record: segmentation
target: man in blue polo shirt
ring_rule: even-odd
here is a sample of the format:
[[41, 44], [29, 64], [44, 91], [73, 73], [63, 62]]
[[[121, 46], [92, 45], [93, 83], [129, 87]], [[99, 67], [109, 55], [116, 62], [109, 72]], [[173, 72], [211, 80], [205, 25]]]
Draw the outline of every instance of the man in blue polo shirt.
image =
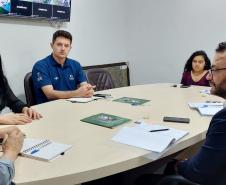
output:
[[68, 58], [67, 57], [70, 51], [72, 42], [72, 36], [69, 32], [62, 30], [57, 30], [53, 35], [51, 46], [52, 50], [53, 50], [52, 54], [41, 60], [36, 63], [33, 68], [32, 72], [32, 76], [36, 98], [37, 103], [43, 103], [52, 100], [59, 99], [63, 99], [75, 97], [90, 97], [94, 94], [93, 86], [92, 86], [86, 82], [86, 78], [79, 62]]

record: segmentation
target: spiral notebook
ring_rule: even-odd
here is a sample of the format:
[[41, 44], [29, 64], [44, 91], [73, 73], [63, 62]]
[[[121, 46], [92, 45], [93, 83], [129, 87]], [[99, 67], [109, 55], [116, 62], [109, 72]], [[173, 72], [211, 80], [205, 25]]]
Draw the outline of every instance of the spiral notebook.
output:
[[26, 157], [36, 159], [45, 161], [49, 161], [57, 157], [58, 156], [63, 154], [73, 146], [71, 145], [64, 144], [60, 143], [57, 143], [53, 141], [46, 139], [39, 139], [25, 138], [24, 141], [23, 146], [21, 150], [21, 155]]

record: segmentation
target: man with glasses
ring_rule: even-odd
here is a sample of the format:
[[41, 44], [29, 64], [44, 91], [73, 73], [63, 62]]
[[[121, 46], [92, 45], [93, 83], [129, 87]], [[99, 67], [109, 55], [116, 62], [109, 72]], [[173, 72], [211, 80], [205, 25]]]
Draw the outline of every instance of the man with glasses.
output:
[[[179, 174], [193, 182], [203, 185], [226, 185], [226, 121], [226, 107], [214, 115], [211, 121], [206, 135], [206, 139], [204, 143], [196, 155], [195, 155], [189, 159], [179, 161], [175, 160], [171, 162], [167, 165], [166, 172], [173, 174]], [[226, 42], [224, 42], [219, 44], [214, 58], [212, 67], [207, 77], [210, 83], [211, 89], [211, 94], [220, 96], [226, 100]], [[138, 184], [147, 185], [154, 184], [165, 175], [154, 175], [148, 174], [140, 177], [136, 180], [135, 184], [138, 185]]]
[[221, 42], [216, 50], [216, 54], [214, 58], [214, 62], [211, 69], [209, 70], [209, 74], [207, 77], [210, 82], [211, 88], [211, 94], [213, 94], [217, 95], [226, 99], [226, 62], [224, 61], [226, 57], [226, 42], [223, 42], [222, 44]]
[[[176, 166], [177, 173], [192, 181], [200, 184], [209, 185], [225, 185], [226, 183], [226, 129], [226, 107], [224, 109], [215, 114], [212, 119], [209, 126], [206, 136], [205, 142], [196, 155], [194, 155], [191, 159], [177, 162]], [[210, 83], [211, 88], [210, 92], [214, 95], [217, 95], [225, 99], [226, 99], [226, 42], [224, 42], [219, 44], [214, 57], [212, 67], [207, 77]]]

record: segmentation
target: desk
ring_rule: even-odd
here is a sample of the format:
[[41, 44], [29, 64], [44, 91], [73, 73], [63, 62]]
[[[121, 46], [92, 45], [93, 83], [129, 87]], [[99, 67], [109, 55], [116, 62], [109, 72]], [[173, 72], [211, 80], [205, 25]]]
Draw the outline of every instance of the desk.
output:
[[[86, 123], [80, 121], [82, 118], [102, 112], [116, 115], [132, 119], [134, 121], [144, 118], [149, 118], [150, 122], [162, 123], [168, 126], [189, 131], [189, 135], [180, 140], [178, 144], [170, 148], [162, 157], [175, 153], [196, 143], [204, 139], [210, 121], [210, 117], [201, 117], [198, 112], [189, 108], [187, 102], [197, 102], [209, 100], [218, 100], [222, 101], [222, 99], [212, 95], [202, 96], [199, 91], [205, 87], [192, 87], [184, 89], [177, 87], [171, 87], [172, 84], [152, 84], [146, 85], [133, 86], [103, 91], [105, 93], [111, 93], [114, 99], [126, 96], [151, 100], [147, 105], [141, 106], [132, 106], [128, 104], [113, 102], [109, 100], [102, 100], [86, 103], [73, 103], [63, 100], [59, 100], [39, 105], [35, 107], [43, 116], [43, 119], [36, 121], [28, 125], [18, 126], [26, 133], [27, 137], [36, 138], [47, 138], [55, 141], [73, 145], [72, 149], [65, 153], [65, 155], [58, 158], [51, 162], [46, 162], [20, 157], [15, 161], [16, 174], [14, 181], [19, 185], [72, 185], [96, 179], [134, 168], [155, 161], [146, 157], [150, 152], [145, 150], [121, 144], [110, 140], [117, 132], [121, 128], [125, 125], [135, 125], [135, 123], [130, 122], [112, 129], [102, 127]], [[190, 124], [164, 123], [162, 121], [163, 116], [170, 116], [189, 117], [191, 120]]]

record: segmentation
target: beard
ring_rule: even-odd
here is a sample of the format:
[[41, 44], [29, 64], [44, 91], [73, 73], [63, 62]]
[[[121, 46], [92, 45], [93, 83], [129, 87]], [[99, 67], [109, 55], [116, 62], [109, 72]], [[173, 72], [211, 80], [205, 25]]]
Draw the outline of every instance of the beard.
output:
[[226, 79], [225, 79], [217, 85], [213, 82], [210, 82], [211, 88], [211, 94], [219, 96], [225, 99], [226, 99]]

